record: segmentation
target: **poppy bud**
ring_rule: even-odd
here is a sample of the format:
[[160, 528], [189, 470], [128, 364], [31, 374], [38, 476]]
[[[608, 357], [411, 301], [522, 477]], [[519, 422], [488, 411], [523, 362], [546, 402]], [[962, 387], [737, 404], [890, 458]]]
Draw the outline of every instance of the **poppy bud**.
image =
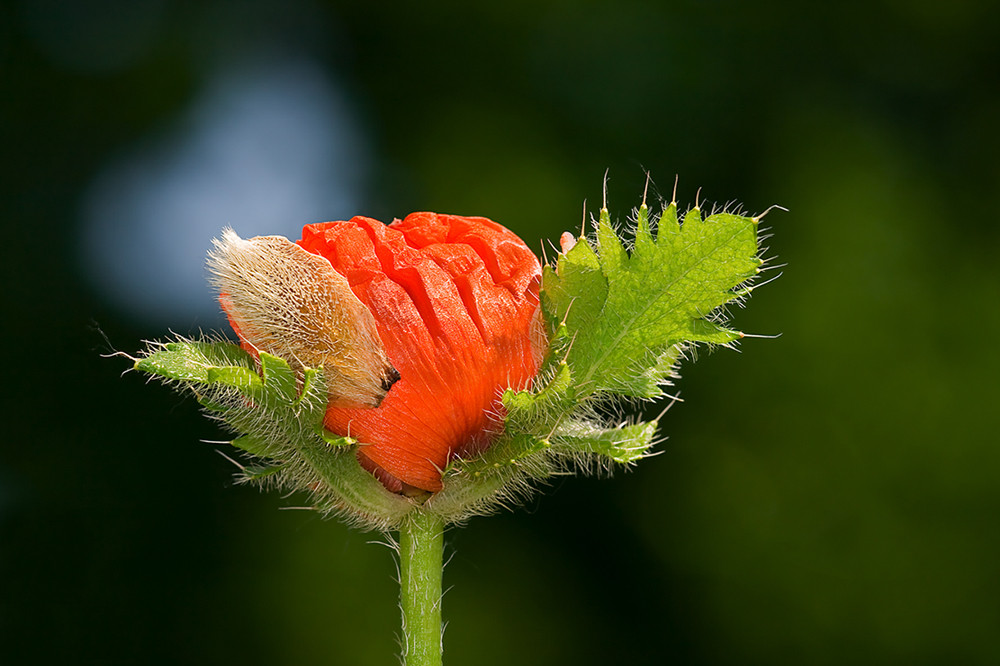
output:
[[364, 217], [305, 226], [300, 246], [324, 257], [346, 278], [356, 296], [370, 310], [390, 361], [401, 376], [380, 406], [373, 409], [353, 409], [330, 403], [324, 422], [329, 430], [358, 439], [360, 461], [394, 492], [424, 491], [435, 492], [442, 489], [442, 472], [452, 458], [472, 456], [488, 447], [503, 430], [502, 392], [508, 388], [527, 388], [536, 374], [546, 343], [538, 317], [541, 267], [537, 258], [515, 234], [487, 218], [415, 213], [389, 225]]
[[486, 448], [502, 432], [504, 413], [499, 399], [504, 390], [528, 388], [547, 345], [538, 316], [541, 267], [537, 258], [516, 235], [486, 218], [416, 213], [387, 225], [369, 218], [307, 225], [297, 245], [275, 235], [243, 240], [227, 229], [209, 259], [221, 302], [245, 347], [267, 352], [306, 367], [322, 367], [330, 389], [324, 424], [330, 431], [359, 441], [358, 460], [391, 491], [412, 494], [442, 490], [442, 472], [452, 458], [472, 456]]

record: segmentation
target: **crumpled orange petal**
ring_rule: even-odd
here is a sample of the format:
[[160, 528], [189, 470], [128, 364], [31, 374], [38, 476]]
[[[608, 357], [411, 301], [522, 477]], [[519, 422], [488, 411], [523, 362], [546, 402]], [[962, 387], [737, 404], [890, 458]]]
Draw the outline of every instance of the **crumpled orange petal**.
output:
[[325, 257], [348, 281], [354, 293], [372, 312], [387, 355], [401, 377], [375, 409], [328, 408], [324, 422], [328, 430], [360, 440], [359, 458], [391, 491], [406, 491], [408, 486], [433, 493], [442, 489], [441, 472], [453, 456], [470, 456], [486, 448], [501, 431], [503, 414], [498, 398], [505, 388], [526, 388], [536, 373], [540, 354], [537, 318], [541, 269], [538, 259], [516, 235], [487, 218], [415, 213], [387, 225], [366, 217], [306, 226], [299, 244], [308, 251]]

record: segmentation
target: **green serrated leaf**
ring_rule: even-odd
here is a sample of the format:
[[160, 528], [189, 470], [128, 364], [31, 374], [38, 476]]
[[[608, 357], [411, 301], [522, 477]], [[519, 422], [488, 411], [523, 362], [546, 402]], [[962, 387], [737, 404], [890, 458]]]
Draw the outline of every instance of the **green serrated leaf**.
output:
[[740, 334], [722, 326], [717, 319], [721, 307], [739, 297], [739, 286], [755, 276], [759, 267], [756, 220], [723, 212], [703, 219], [697, 207], [686, 214], [682, 225], [677, 222], [676, 207], [672, 203], [658, 221], [656, 240], [649, 233], [650, 222], [642, 209], [637, 216], [636, 244], [629, 255], [603, 212], [597, 228], [597, 252], [585, 241], [578, 242], [570, 251], [559, 256], [555, 269], [543, 273], [542, 302], [549, 322], [565, 322], [572, 345], [567, 357], [577, 394], [581, 397], [601, 390], [630, 396], [648, 398], [662, 394], [659, 386], [670, 373], [670, 366], [682, 346], [697, 342], [725, 344], [740, 338]]

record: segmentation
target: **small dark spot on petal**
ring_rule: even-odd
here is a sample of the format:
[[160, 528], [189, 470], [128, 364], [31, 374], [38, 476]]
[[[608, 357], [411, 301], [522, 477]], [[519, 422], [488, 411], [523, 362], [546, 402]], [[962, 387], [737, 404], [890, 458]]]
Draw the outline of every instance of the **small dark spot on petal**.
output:
[[383, 376], [381, 386], [387, 393], [400, 378], [400, 374], [391, 364]]

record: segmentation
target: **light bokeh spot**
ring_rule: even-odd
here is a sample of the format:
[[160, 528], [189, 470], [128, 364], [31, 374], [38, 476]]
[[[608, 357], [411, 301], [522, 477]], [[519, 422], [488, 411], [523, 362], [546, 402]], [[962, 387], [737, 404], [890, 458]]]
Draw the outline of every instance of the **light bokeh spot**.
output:
[[98, 290], [114, 304], [145, 323], [187, 330], [192, 326], [215, 327], [222, 321], [214, 295], [206, 284], [205, 256], [212, 239], [226, 226], [232, 226], [241, 237], [278, 234], [297, 240], [303, 224], [353, 215], [359, 208], [367, 155], [366, 144], [342, 94], [316, 64], [301, 60], [270, 60], [218, 70], [184, 114], [171, 127], [108, 164], [90, 184], [82, 205], [84, 267]]

